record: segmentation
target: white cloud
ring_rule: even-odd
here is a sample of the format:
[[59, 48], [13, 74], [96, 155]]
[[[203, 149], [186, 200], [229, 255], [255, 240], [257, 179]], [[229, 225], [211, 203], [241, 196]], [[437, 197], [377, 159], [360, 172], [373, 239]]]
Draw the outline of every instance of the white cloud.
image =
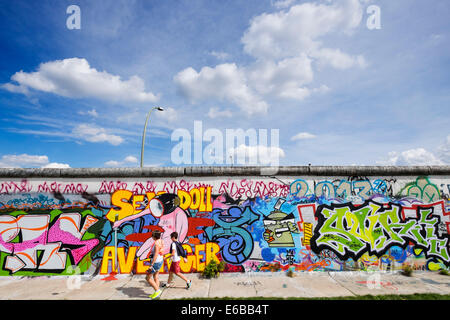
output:
[[16, 93], [20, 93], [28, 96], [29, 92], [28, 88], [23, 86], [17, 85], [15, 85], [11, 83], [5, 83], [0, 86], [0, 87], [10, 92]]
[[[368, 64], [362, 55], [350, 55], [337, 48], [326, 48], [320, 37], [335, 33], [345, 33], [349, 34], [361, 23], [363, 11], [362, 7], [358, 0], [342, 0], [340, 1], [327, 1], [331, 4], [318, 4], [309, 2], [292, 6], [289, 10], [266, 14], [262, 14], [252, 19], [249, 27], [244, 34], [241, 40], [244, 46], [244, 51], [255, 58], [256, 62], [248, 68], [250, 86], [255, 87], [259, 94], [298, 100], [302, 100], [314, 93], [322, 93], [327, 91], [325, 85], [320, 85], [318, 89], [309, 87], [314, 80], [314, 62], [320, 70], [325, 66], [330, 66], [336, 69], [341, 70], [357, 67], [363, 68]], [[293, 1], [284, 1], [275, 3], [279, 6], [290, 6]]]
[[86, 111], [82, 111], [78, 112], [78, 114], [83, 115], [88, 115], [92, 117], [97, 118], [99, 116], [97, 111], [95, 110], [97, 109], [91, 109], [93, 110], [89, 110], [85, 112]]
[[232, 112], [229, 110], [220, 110], [220, 109], [216, 107], [211, 107], [213, 108], [210, 108], [208, 113], [208, 117], [212, 119], [219, 118], [231, 118], [232, 116]]
[[269, 14], [262, 14], [252, 19], [250, 26], [242, 38], [245, 52], [257, 58], [274, 59], [278, 59], [298, 56], [299, 53], [311, 54], [323, 47], [320, 38], [328, 34], [341, 32], [350, 33], [354, 29], [360, 25], [363, 14], [363, 8], [358, 0], [342, 0], [340, 1], [329, 1], [331, 4], [320, 4], [309, 2], [293, 6], [287, 11], [281, 11]]
[[12, 167], [33, 166], [41, 166], [45, 165], [49, 163], [48, 157], [46, 156], [30, 155], [26, 154], [23, 154], [19, 155], [5, 155], [1, 157], [0, 163], [2, 167]]
[[437, 45], [443, 43], [446, 37], [445, 34], [432, 34], [430, 37], [431, 44], [433, 45]]
[[322, 65], [328, 65], [333, 67], [333, 68], [342, 70], [351, 68], [356, 67], [364, 68], [368, 65], [365, 59], [362, 55], [352, 56], [345, 53], [338, 49], [323, 48], [323, 49], [318, 50], [311, 54], [311, 56], [318, 59], [318, 63]]
[[187, 68], [175, 75], [174, 80], [180, 89], [182, 94], [192, 102], [197, 102], [209, 99], [218, 99], [222, 101], [229, 101], [236, 105], [243, 111], [250, 115], [257, 113], [266, 113], [268, 107], [267, 103], [259, 98], [248, 85], [245, 73], [233, 63], [228, 63], [219, 65], [214, 68], [208, 67], [204, 67], [198, 72], [191, 68]]
[[95, 109], [91, 109], [93, 110], [87, 111], [87, 114], [92, 116], [94, 117], [98, 117], [98, 114], [96, 110]]
[[394, 151], [389, 153], [387, 160], [377, 161], [378, 164], [383, 165], [405, 166], [422, 165], [444, 165], [444, 162], [437, 157], [432, 153], [428, 151], [423, 148], [418, 148], [414, 149], [410, 149], [402, 152], [398, 152]]
[[292, 141], [300, 140], [304, 140], [316, 138], [316, 136], [310, 133], [306, 132], [302, 132], [297, 134], [292, 137], [291, 138]]
[[113, 134], [108, 134], [104, 128], [98, 127], [93, 126], [88, 124], [81, 124], [72, 129], [72, 133], [74, 137], [90, 142], [96, 143], [101, 142], [107, 142], [115, 146], [120, 144], [125, 140], [121, 137]]
[[61, 163], [52, 162], [54, 163], [50, 163], [42, 167], [43, 168], [69, 168], [71, 167], [67, 164]]
[[28, 73], [23, 71], [16, 72], [11, 78], [12, 82], [3, 84], [3, 88], [12, 92], [28, 93], [29, 89], [57, 94], [58, 95], [71, 98], [96, 98], [102, 100], [117, 102], [154, 102], [158, 100], [157, 96], [150, 92], [146, 92], [144, 82], [141, 78], [135, 75], [128, 80], [122, 80], [119, 76], [111, 74], [105, 71], [99, 71], [91, 67], [86, 59], [73, 58], [52, 61], [40, 64], [37, 71]]
[[248, 65], [239, 67], [234, 63], [221, 64], [215, 67], [204, 67], [198, 72], [192, 68], [186, 68], [173, 78], [183, 95], [194, 103], [208, 99], [225, 100], [234, 104], [249, 115], [267, 113], [268, 107], [266, 100], [276, 98], [302, 100], [312, 95], [328, 91], [328, 87], [320, 83], [316, 88], [312, 87], [315, 71], [328, 67], [338, 70], [353, 68], [364, 68], [368, 64], [363, 55], [354, 55], [344, 52], [339, 48], [328, 48], [324, 42], [324, 37], [333, 34], [351, 35], [361, 23], [364, 11], [359, 0], [329, 0], [321, 3], [309, 2], [294, 5], [294, 1], [284, 0], [273, 3], [276, 8], [290, 8], [272, 13], [264, 13], [253, 18], [241, 39], [244, 51], [255, 59]]
[[[59, 130], [43, 130], [23, 129], [19, 129], [15, 128], [7, 129], [11, 132], [22, 134], [44, 136], [55, 137], [59, 137], [72, 140], [81, 140], [95, 143], [106, 142], [116, 146], [120, 144], [125, 140], [122, 137], [114, 134], [107, 133], [106, 129], [88, 124], [71, 124], [67, 126], [73, 126], [70, 130], [65, 131]], [[115, 131], [122, 131], [123, 134], [130, 134], [130, 132], [126, 132], [122, 130], [116, 128]], [[50, 122], [50, 126], [54, 127], [53, 126]]]
[[446, 163], [450, 163], [450, 136], [449, 134], [446, 138], [446, 140], [438, 147], [437, 152], [438, 157], [444, 162]]
[[210, 54], [220, 60], [225, 60], [231, 57], [230, 56], [229, 54], [225, 52], [215, 51], [211, 51]]
[[248, 75], [251, 83], [258, 92], [263, 95], [274, 95], [283, 98], [288, 98], [301, 100], [310, 95], [310, 89], [303, 86], [312, 82], [314, 77], [311, 61], [306, 55], [301, 55], [297, 57], [284, 59], [277, 62], [269, 60], [259, 61], [248, 68]]
[[112, 160], [105, 162], [105, 165], [109, 167], [118, 167], [122, 164], [120, 162]]
[[132, 156], [127, 156], [124, 160], [124, 162], [129, 163], [137, 163], [138, 161], [138, 159], [136, 157]]
[[272, 4], [275, 8], [280, 9], [287, 8], [291, 6], [292, 4], [296, 2], [296, 0], [279, 0], [281, 1], [277, 1]]
[[30, 168], [34, 167], [49, 168], [70, 168], [69, 164], [57, 163], [50, 163], [48, 157], [44, 155], [35, 155], [21, 154], [19, 155], [3, 155], [0, 160], [0, 167], [5, 168], [19, 168], [23, 167]]
[[269, 147], [262, 145], [250, 146], [242, 144], [235, 148], [231, 148], [227, 150], [227, 155], [232, 155], [233, 159], [233, 162], [240, 164], [260, 164], [265, 165], [272, 164], [279, 164], [280, 158], [284, 158], [285, 154], [284, 150], [278, 147], [271, 146]]
[[132, 164], [136, 164], [138, 163], [138, 159], [135, 157], [130, 155], [124, 158], [124, 160], [120, 161], [111, 160], [106, 162], [105, 161], [105, 166], [110, 167], [120, 167]]

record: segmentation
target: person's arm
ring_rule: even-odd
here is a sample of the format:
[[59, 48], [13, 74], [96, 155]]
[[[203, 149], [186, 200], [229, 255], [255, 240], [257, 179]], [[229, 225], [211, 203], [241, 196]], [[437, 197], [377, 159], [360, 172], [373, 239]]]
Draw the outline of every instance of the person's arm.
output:
[[159, 241], [156, 241], [154, 247], [155, 245], [155, 248], [151, 264], [150, 266], [153, 267], [153, 266], [155, 262], [155, 260], [157, 256], [161, 250], [162, 245], [161, 245]]
[[172, 250], [171, 251], [172, 257], [174, 257], [176, 253], [176, 246], [174, 242], [172, 242], [171, 247]]
[[[148, 256], [152, 255], [152, 253], [156, 244], [154, 243], [150, 250], [149, 251], [149, 252]], [[150, 266], [153, 266], [154, 261], [155, 257], [154, 253], [153, 255], [150, 262]]]

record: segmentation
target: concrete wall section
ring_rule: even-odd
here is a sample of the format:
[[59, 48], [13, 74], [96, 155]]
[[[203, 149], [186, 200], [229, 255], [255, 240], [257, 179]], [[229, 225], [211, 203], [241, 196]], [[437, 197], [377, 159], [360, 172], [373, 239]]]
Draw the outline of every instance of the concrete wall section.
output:
[[[114, 270], [120, 273], [145, 273], [148, 262], [147, 256], [153, 244], [151, 235], [154, 230], [163, 231], [164, 253], [169, 258], [170, 232], [177, 231], [188, 253], [188, 260], [181, 262], [183, 272], [201, 272], [210, 260], [226, 261], [226, 272], [258, 271], [267, 272], [292, 269], [297, 271], [394, 270], [408, 264], [419, 270], [449, 269], [450, 264], [450, 167], [280, 167], [276, 173], [257, 167], [220, 167], [113, 169], [0, 169], [0, 276], [40, 275], [107, 274]], [[166, 259], [161, 271], [166, 273], [172, 260]]]

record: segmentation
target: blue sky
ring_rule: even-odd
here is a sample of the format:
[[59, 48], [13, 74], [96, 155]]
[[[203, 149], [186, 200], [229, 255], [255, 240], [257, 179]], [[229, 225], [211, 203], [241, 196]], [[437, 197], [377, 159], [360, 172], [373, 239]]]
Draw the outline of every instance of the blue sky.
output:
[[[218, 129], [225, 135], [226, 129], [279, 129], [279, 147], [275, 150], [282, 165], [449, 165], [450, 147], [449, 113], [450, 95], [450, 23], [448, 16], [450, 5], [446, 0], [421, 1], [417, 0], [325, 0], [321, 1], [269, 0], [216, 0], [66, 1], [17, 1], [0, 2], [1, 46], [0, 55], [0, 140], [1, 144], [0, 167], [96, 167], [139, 166], [142, 132], [147, 112], [154, 106], [163, 106], [165, 111], [152, 113], [147, 133], [144, 164], [148, 166], [174, 166], [171, 152], [177, 142], [170, 139], [174, 131], [183, 127], [193, 133], [194, 121], [202, 121], [203, 129]], [[67, 6], [77, 4], [81, 11], [81, 29], [67, 29]], [[380, 29], [369, 29], [366, 24], [371, 15], [366, 9], [376, 5], [380, 10]]]

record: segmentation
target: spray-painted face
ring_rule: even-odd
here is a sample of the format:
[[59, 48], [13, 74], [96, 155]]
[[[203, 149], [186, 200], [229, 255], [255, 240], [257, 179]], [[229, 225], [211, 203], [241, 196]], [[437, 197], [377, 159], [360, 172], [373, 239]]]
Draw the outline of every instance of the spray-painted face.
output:
[[292, 213], [288, 215], [280, 211], [274, 211], [264, 219], [265, 231], [263, 235], [265, 240], [267, 241], [270, 247], [293, 247], [295, 246], [293, 237], [291, 232], [298, 233], [299, 231], [295, 223], [295, 219]]

